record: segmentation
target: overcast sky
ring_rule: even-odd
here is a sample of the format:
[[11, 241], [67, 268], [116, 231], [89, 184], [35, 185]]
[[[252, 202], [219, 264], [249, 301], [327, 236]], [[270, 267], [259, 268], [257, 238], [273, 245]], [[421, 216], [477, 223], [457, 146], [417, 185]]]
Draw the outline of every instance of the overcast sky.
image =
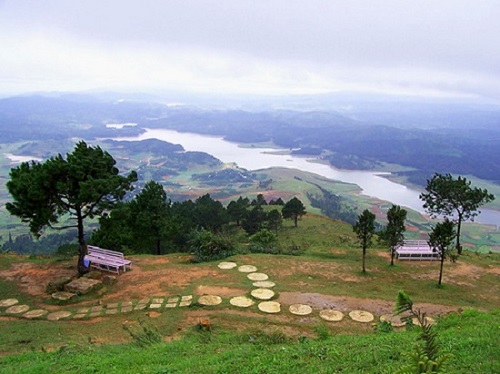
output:
[[359, 91], [442, 96], [484, 97], [500, 101], [500, 0], [255, 0], [80, 0], [0, 0], [0, 94], [7, 94], [34, 91], [83, 90], [96, 88], [137, 90], [160, 89], [228, 93], [261, 93], [265, 94], [320, 93], [335, 91]]

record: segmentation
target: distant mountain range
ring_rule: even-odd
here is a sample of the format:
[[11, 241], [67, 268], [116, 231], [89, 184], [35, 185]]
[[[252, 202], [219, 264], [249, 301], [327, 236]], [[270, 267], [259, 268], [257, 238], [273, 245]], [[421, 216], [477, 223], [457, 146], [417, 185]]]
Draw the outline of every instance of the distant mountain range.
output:
[[137, 135], [145, 128], [165, 128], [197, 133], [222, 135], [228, 140], [244, 143], [256, 143], [271, 142], [281, 147], [299, 149], [294, 152], [322, 157], [336, 167], [348, 169], [378, 169], [385, 163], [401, 165], [406, 169], [401, 173], [411, 182], [421, 185], [435, 172], [447, 172], [473, 176], [500, 184], [500, 106], [446, 100], [425, 100], [408, 98], [344, 95], [327, 95], [279, 98], [250, 98], [237, 104], [233, 97], [224, 108], [222, 99], [209, 101], [208, 97], [191, 99], [185, 95], [177, 98], [173, 93], [165, 96], [101, 93], [97, 94], [55, 94], [11, 97], [0, 100], [0, 126], [3, 143], [31, 140], [55, 140], [59, 142], [72, 138], [116, 137], [118, 130], [106, 127], [106, 124], [132, 122], [139, 125], [119, 130], [121, 135]]

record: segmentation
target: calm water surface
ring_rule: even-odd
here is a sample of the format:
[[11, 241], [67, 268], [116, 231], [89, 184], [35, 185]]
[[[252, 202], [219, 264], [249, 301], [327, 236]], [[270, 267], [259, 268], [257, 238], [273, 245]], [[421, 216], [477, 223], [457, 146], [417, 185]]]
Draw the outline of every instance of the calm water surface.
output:
[[[276, 154], [277, 149], [263, 148], [242, 148], [238, 144], [226, 141], [222, 137], [201, 135], [192, 133], [183, 133], [171, 130], [161, 129], [147, 129], [143, 134], [133, 137], [114, 138], [114, 140], [138, 141], [153, 138], [181, 145], [188, 151], [199, 151], [208, 153], [226, 163], [235, 163], [240, 167], [250, 170], [257, 170], [272, 167], [284, 167], [297, 169], [318, 174], [327, 178], [358, 185], [362, 190], [362, 194], [391, 202], [395, 204], [410, 208], [419, 212], [424, 212], [422, 202], [419, 198], [419, 192], [397, 183], [392, 182], [383, 177], [384, 173], [350, 170], [338, 170], [327, 165], [314, 162], [311, 158], [290, 155]], [[498, 225], [500, 224], [500, 212], [483, 208], [481, 216], [477, 217], [476, 222]]]

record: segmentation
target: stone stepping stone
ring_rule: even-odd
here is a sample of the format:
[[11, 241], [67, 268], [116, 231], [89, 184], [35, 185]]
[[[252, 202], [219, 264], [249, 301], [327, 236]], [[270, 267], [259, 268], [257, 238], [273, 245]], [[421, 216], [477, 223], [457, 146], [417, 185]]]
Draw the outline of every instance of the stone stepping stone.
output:
[[227, 270], [235, 268], [237, 265], [236, 263], [232, 262], [222, 262], [218, 264], [218, 267], [223, 270]]
[[19, 303], [18, 299], [13, 298], [9, 298], [9, 299], [0, 300], [0, 307], [9, 307]]
[[175, 308], [177, 305], [177, 303], [167, 303], [166, 305], [165, 303], [165, 308]]
[[281, 310], [281, 304], [277, 302], [273, 301], [266, 301], [258, 304], [258, 309], [263, 312], [272, 314], [275, 313], [279, 313]]
[[119, 305], [119, 303], [109, 303], [111, 304], [107, 304], [106, 307], [108, 309], [117, 309]]
[[132, 307], [133, 305], [134, 304], [130, 301], [126, 301], [128, 302], [122, 302], [121, 306], [123, 307], [121, 308], [126, 307]]
[[360, 310], [354, 310], [349, 313], [350, 318], [355, 321], [365, 323], [371, 322], [375, 319], [374, 318], [373, 314], [369, 312]]
[[336, 322], [340, 321], [344, 318], [344, 314], [341, 312], [336, 310], [330, 309], [323, 309], [325, 310], [321, 310], [319, 314], [321, 318], [327, 321], [332, 322]]
[[255, 266], [251, 265], [243, 265], [238, 268], [239, 273], [240, 272], [247, 273], [252, 273], [257, 271], [257, 268]]
[[99, 280], [83, 277], [72, 280], [70, 283], [65, 284], [64, 291], [82, 295], [85, 294], [98, 287], [103, 283]]
[[151, 304], [161, 304], [165, 301], [164, 298], [154, 298], [151, 300]]
[[245, 296], [238, 296], [230, 299], [230, 304], [234, 306], [245, 308], [252, 306], [255, 302], [251, 299]]
[[103, 307], [99, 305], [100, 306], [97, 306], [91, 307], [90, 311], [93, 312], [99, 312], [103, 310]]
[[262, 273], [251, 273], [247, 275], [247, 278], [253, 281], [265, 281], [270, 277], [266, 274]]
[[123, 313], [127, 313], [132, 311], [133, 310], [133, 306], [132, 305], [128, 306], [123, 306], [122, 304], [121, 311]]
[[253, 283], [253, 286], [259, 288], [271, 288], [275, 287], [276, 284], [274, 282], [270, 281], [258, 281]]
[[6, 309], [6, 313], [11, 314], [18, 314], [27, 312], [30, 308], [28, 305], [14, 305]]
[[136, 305], [134, 309], [135, 310], [143, 310], [147, 308], [148, 304], [147, 304], [140, 303]]
[[106, 312], [107, 315], [114, 315], [118, 313], [118, 309], [114, 308], [112, 309], [107, 309]]
[[86, 314], [76, 314], [71, 318], [76, 319], [81, 319], [86, 317], [88, 315]]
[[51, 294], [52, 299], [63, 301], [67, 301], [77, 296], [75, 293], [67, 292], [63, 291], [59, 291]]
[[61, 319], [69, 317], [72, 313], [68, 311], [59, 311], [51, 313], [47, 316], [47, 318], [48, 320], [53, 321], [57, 321]]
[[160, 309], [162, 305], [161, 303], [152, 303], [149, 305], [149, 309]]
[[171, 297], [167, 299], [167, 302], [170, 303], [177, 303], [179, 301], [179, 297]]
[[179, 307], [184, 307], [189, 306], [191, 305], [193, 300], [193, 296], [191, 295], [181, 296], [181, 302], [179, 303]]
[[275, 292], [269, 289], [262, 288], [258, 288], [251, 291], [251, 295], [255, 298], [261, 300], [269, 300], [274, 297], [275, 293]]
[[397, 327], [402, 327], [406, 325], [407, 324], [403, 321], [401, 319], [399, 316], [395, 316], [391, 314], [383, 314], [385, 315], [381, 315], [379, 319], [380, 319], [381, 322], [389, 322], [392, 326]]
[[[435, 324], [436, 322], [433, 318], [429, 317], [426, 316], [425, 319], [426, 322], [431, 325]], [[421, 325], [417, 318], [415, 317], [413, 318], [412, 319], [412, 323], [417, 326], [419, 326]]]
[[24, 314], [23, 315], [24, 318], [32, 319], [41, 317], [47, 314], [48, 312], [48, 311], [41, 309], [35, 309], [37, 310], [32, 310], [27, 312]]
[[220, 296], [214, 295], [203, 295], [198, 299], [198, 303], [202, 305], [209, 306], [213, 306], [218, 305], [222, 302], [222, 298]]
[[289, 308], [290, 313], [295, 314], [293, 315], [298, 315], [302, 316], [311, 314], [312, 312], [312, 307], [308, 305], [302, 304], [291, 304]]

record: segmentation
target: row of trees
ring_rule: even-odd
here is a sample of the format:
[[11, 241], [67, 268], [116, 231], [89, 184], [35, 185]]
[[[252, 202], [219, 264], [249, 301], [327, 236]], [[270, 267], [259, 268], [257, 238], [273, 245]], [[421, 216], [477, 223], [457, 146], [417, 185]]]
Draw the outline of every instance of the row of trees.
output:
[[[120, 250], [127, 250], [137, 253], [154, 253], [159, 255], [166, 252], [183, 251], [188, 251], [195, 231], [206, 231], [216, 234], [220, 234], [228, 224], [233, 223], [243, 228], [248, 235], [252, 235], [263, 229], [277, 231], [281, 226], [283, 219], [292, 219], [296, 225], [299, 217], [305, 213], [304, 205], [295, 197], [285, 203], [280, 199], [268, 203], [261, 194], [251, 201], [245, 197], [240, 197], [236, 200], [231, 201], [226, 208], [221, 202], [215, 200], [208, 194], [201, 196], [194, 201], [172, 202], [168, 198], [161, 184], [150, 180], [132, 201], [118, 203], [111, 212], [103, 215], [100, 220], [100, 228], [93, 233], [91, 240], [94, 244], [108, 248]], [[264, 205], [277, 205], [277, 208], [264, 210]]]
[[[427, 183], [426, 192], [420, 194], [420, 198], [424, 203], [424, 208], [433, 217], [444, 217], [442, 221], [436, 224], [429, 235], [428, 245], [440, 256], [440, 268], [438, 284], [441, 285], [444, 260], [450, 257], [454, 257], [452, 253], [452, 244], [455, 240], [455, 248], [458, 255], [462, 254], [462, 247], [460, 243], [460, 232], [462, 222], [473, 219], [481, 212], [477, 209], [484, 204], [494, 200], [494, 196], [485, 189], [476, 188], [471, 186], [471, 182], [461, 177], [455, 179], [449, 174], [444, 175], [437, 173]], [[378, 233], [379, 238], [390, 246], [391, 265], [394, 265], [395, 250], [398, 246], [403, 244], [407, 211], [396, 205], [392, 205], [387, 214], [387, 227]], [[366, 250], [372, 243], [372, 238], [375, 233], [375, 215], [366, 209], [362, 212], [353, 228], [361, 244], [362, 250], [362, 272], [366, 272], [365, 262]]]
[[60, 154], [43, 162], [26, 162], [11, 170], [7, 187], [14, 200], [5, 205], [9, 212], [29, 224], [31, 233], [39, 237], [45, 228], [61, 229], [76, 228], [79, 247], [78, 271], [83, 274], [86, 270], [83, 259], [87, 252], [84, 228], [84, 220], [100, 216], [100, 227], [92, 236], [93, 243], [114, 249], [130, 249], [137, 252], [153, 252], [160, 255], [167, 246], [177, 250], [187, 248], [192, 231], [221, 232], [223, 227], [231, 221], [241, 225], [250, 236], [263, 228], [278, 230], [284, 217], [293, 220], [296, 227], [299, 217], [305, 214], [305, 206], [295, 197], [286, 203], [281, 199], [269, 202], [282, 208], [265, 212], [263, 206], [267, 204], [262, 194], [252, 201], [241, 197], [226, 208], [207, 194], [195, 200], [172, 203], [168, 198], [161, 184], [152, 181], [147, 183], [141, 192], [131, 201], [123, 202], [126, 193], [133, 190], [133, 183], [137, 181], [137, 174], [133, 171], [126, 176], [120, 175], [113, 157], [99, 147], [88, 146], [84, 141], [80, 141], [72, 152], [64, 157]]
[[[286, 203], [280, 199], [271, 202], [282, 209], [263, 210], [263, 206], [267, 204], [262, 194], [252, 201], [242, 197], [229, 203], [227, 209], [219, 202], [214, 200], [207, 194], [195, 200], [173, 203], [169, 200], [160, 184], [152, 181], [147, 183], [142, 191], [131, 201], [121, 202], [127, 192], [132, 190], [137, 177], [133, 170], [126, 176], [120, 175], [113, 157], [99, 147], [91, 147], [81, 140], [66, 158], [59, 155], [42, 162], [26, 162], [11, 170], [7, 187], [14, 201], [5, 205], [10, 213], [29, 223], [31, 232], [38, 236], [46, 226], [58, 229], [76, 228], [79, 247], [78, 271], [82, 274], [85, 270], [83, 258], [87, 252], [84, 229], [84, 222], [87, 218], [100, 217], [100, 227], [93, 235], [92, 239], [96, 244], [115, 249], [128, 248], [138, 252], [150, 252], [154, 247], [154, 253], [161, 254], [164, 248], [168, 246], [175, 250], [186, 248], [189, 241], [189, 232], [202, 230], [217, 233], [231, 221], [239, 225], [251, 236], [263, 229], [277, 231], [281, 225], [282, 219], [291, 218], [297, 227], [298, 220], [305, 212], [305, 207], [299, 199], [293, 198]], [[455, 179], [450, 175], [436, 174], [428, 183], [425, 193], [420, 195], [426, 209], [431, 216], [444, 216], [445, 220], [437, 224], [430, 236], [429, 243], [439, 251], [443, 260], [451, 241], [455, 237], [457, 252], [461, 254], [460, 235], [461, 222], [477, 216], [480, 205], [493, 200], [494, 196], [486, 190], [471, 187], [471, 182], [461, 177]], [[394, 205], [388, 212], [388, 226], [380, 236], [386, 239], [391, 249], [391, 265], [394, 260], [394, 249], [402, 241], [406, 211]], [[370, 246], [375, 227], [373, 214], [366, 209], [353, 227], [363, 246], [363, 272], [365, 272], [365, 250]], [[64, 222], [71, 222], [62, 226], [57, 225], [64, 216]]]
[[[446, 218], [443, 222], [437, 223], [430, 233], [428, 242], [430, 247], [436, 252], [440, 259], [440, 267], [438, 285], [442, 285], [442, 277], [444, 260], [452, 256], [451, 247], [456, 235], [455, 227], [455, 223]], [[380, 240], [389, 245], [391, 256], [391, 266], [393, 266], [395, 253], [397, 247], [403, 244], [404, 238], [405, 226], [404, 222], [408, 212], [397, 205], [392, 205], [387, 214], [388, 225], [385, 229], [377, 233]], [[353, 229], [359, 239], [362, 250], [362, 272], [366, 273], [365, 259], [366, 257], [366, 251], [372, 244], [372, 239], [375, 233], [375, 215], [366, 208], [359, 217]]]

